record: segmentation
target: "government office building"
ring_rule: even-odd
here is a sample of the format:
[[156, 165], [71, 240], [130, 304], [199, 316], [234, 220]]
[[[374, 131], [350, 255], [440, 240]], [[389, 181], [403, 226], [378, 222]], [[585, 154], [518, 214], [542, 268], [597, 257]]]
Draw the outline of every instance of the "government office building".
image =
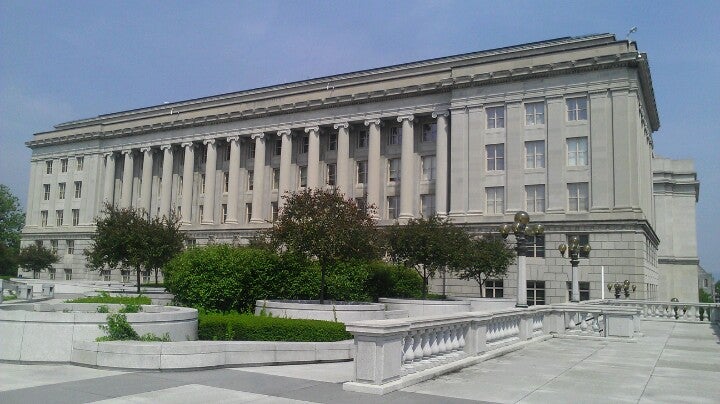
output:
[[[694, 211], [699, 187], [692, 163], [653, 158], [653, 133], [660, 127], [647, 56], [633, 43], [603, 34], [569, 37], [398, 65], [113, 113], [56, 125], [54, 130], [35, 134], [27, 144], [32, 150], [29, 193], [23, 244], [39, 243], [57, 250], [61, 260], [45, 277], [70, 280], [133, 281], [129, 271], [89, 271], [83, 257], [105, 200], [122, 207], [139, 207], [154, 215], [178, 214], [192, 244], [245, 243], [256, 231], [269, 227], [283, 207], [282, 194], [305, 188], [334, 188], [362, 204], [374, 205], [380, 226], [436, 213], [479, 233], [496, 232], [499, 224], [511, 222], [515, 211], [527, 210], [533, 223], [545, 224], [546, 235], [534, 239], [528, 263], [528, 301], [535, 304], [567, 302], [571, 263], [556, 250], [571, 234], [592, 245], [592, 253], [580, 261], [581, 293], [584, 298], [600, 298], [602, 267], [605, 283], [628, 280], [637, 286], [634, 298], [697, 300], [697, 249], [695, 244]], [[512, 266], [507, 278], [489, 281], [485, 290], [489, 296], [515, 297], [517, 268]], [[450, 296], [479, 296], [479, 286], [449, 277], [432, 285], [439, 292], [442, 284]], [[681, 226], [688, 239], [676, 248], [662, 249]], [[692, 291], [680, 286], [692, 271]], [[671, 218], [682, 213], [684, 222]]]

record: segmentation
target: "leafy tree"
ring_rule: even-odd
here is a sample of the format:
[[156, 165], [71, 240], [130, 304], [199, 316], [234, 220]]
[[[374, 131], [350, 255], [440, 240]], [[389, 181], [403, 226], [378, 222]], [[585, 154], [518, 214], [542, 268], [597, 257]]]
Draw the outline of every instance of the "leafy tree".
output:
[[20, 266], [26, 271], [33, 271], [33, 278], [35, 278], [38, 272], [52, 268], [52, 264], [56, 263], [59, 259], [55, 252], [40, 245], [32, 244], [21, 249], [17, 261]]
[[143, 210], [128, 208], [124, 209], [115, 207], [111, 204], [106, 204], [101, 217], [96, 218], [96, 231], [92, 238], [91, 249], [85, 250], [88, 266], [94, 269], [126, 267], [132, 269], [136, 272], [137, 292], [140, 293], [140, 279], [142, 270], [152, 270], [156, 271], [182, 250], [185, 237], [179, 230], [179, 222], [175, 216], [149, 219]]
[[501, 238], [488, 235], [479, 238], [471, 239], [463, 248], [467, 249], [463, 254], [459, 254], [460, 261], [454, 265], [455, 271], [460, 279], [471, 280], [475, 280], [479, 285], [483, 298], [482, 287], [487, 279], [496, 279], [505, 277], [509, 266], [515, 262], [515, 251]]
[[297, 253], [318, 262], [321, 270], [321, 280], [320, 301], [324, 304], [326, 271], [340, 261], [374, 259], [378, 257], [380, 250], [378, 233], [374, 222], [366, 210], [360, 207], [351, 199], [346, 200], [339, 192], [315, 189], [284, 195], [285, 203], [280, 216], [268, 234], [269, 238], [275, 245], [292, 253]]
[[720, 296], [720, 280], [715, 283], [715, 294], [716, 296]]
[[423, 286], [422, 299], [427, 296], [429, 279], [435, 276], [437, 272], [462, 261], [458, 254], [465, 252], [467, 248], [457, 248], [469, 243], [469, 236], [465, 230], [451, 223], [448, 219], [434, 215], [427, 218], [411, 219], [404, 226], [397, 223], [387, 229], [386, 234], [387, 247], [390, 259], [394, 262], [416, 270], [423, 279]]
[[702, 303], [714, 303], [712, 299], [712, 296], [703, 289], [699, 287], [699, 302]]
[[7, 186], [0, 184], [0, 274], [16, 274], [17, 266], [17, 258], [20, 248], [20, 232], [25, 220], [25, 215], [21, 211], [18, 198], [13, 195]]

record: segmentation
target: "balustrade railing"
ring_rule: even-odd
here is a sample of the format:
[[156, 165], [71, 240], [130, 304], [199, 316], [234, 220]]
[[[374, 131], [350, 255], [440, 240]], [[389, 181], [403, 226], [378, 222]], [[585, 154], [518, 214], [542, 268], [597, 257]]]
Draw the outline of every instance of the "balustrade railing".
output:
[[720, 303], [699, 303], [677, 302], [657, 302], [633, 300], [615, 300], [609, 299], [595, 302], [597, 304], [625, 307], [630, 307], [639, 309], [641, 319], [674, 320], [694, 322], [720, 322]]

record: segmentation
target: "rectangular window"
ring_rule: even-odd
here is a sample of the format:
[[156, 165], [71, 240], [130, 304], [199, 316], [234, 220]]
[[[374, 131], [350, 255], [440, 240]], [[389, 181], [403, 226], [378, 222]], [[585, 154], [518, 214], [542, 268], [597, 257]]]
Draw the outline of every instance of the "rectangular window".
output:
[[328, 137], [328, 144], [327, 149], [331, 151], [336, 150], [337, 148], [337, 142], [338, 134], [336, 133], [330, 133]]
[[398, 217], [399, 205], [399, 198], [395, 196], [389, 196], [391, 197], [387, 197], [387, 208], [388, 216], [387, 214], [388, 219], [397, 219]]
[[395, 126], [390, 128], [387, 145], [400, 145], [402, 140], [401, 130], [400, 127]]
[[178, 177], [177, 192], [177, 196], [180, 197], [182, 196], [183, 186], [183, 177], [181, 176]]
[[576, 98], [569, 98], [566, 100], [568, 121], [574, 121], [587, 120], [587, 97], [578, 97]]
[[436, 179], [436, 155], [429, 155], [427, 156], [422, 156], [421, 160], [422, 170], [422, 179], [428, 181], [432, 181]]
[[131, 275], [130, 270], [121, 270], [121, 275], [122, 283], [127, 283], [131, 282]]
[[40, 223], [41, 227], [47, 227], [48, 219], [48, 211], [46, 210], [42, 210], [40, 213]]
[[485, 297], [492, 298], [502, 298], [504, 295], [503, 280], [485, 280]]
[[432, 216], [436, 213], [435, 198], [435, 194], [422, 194], [421, 197], [421, 210], [423, 217], [428, 218]]
[[545, 258], [545, 235], [539, 235], [537, 236], [526, 236], [527, 246], [527, 251], [526, 256], [528, 257]]
[[78, 157], [76, 157], [76, 171], [80, 172], [83, 171], [84, 167], [84, 157], [82, 156]]
[[48, 160], [47, 162], [46, 160], [46, 174], [52, 174], [53, 170], [53, 162], [52, 160]]
[[229, 161], [230, 160], [231, 150], [231, 146], [228, 142], [223, 149], [224, 151], [224, 159], [225, 161]]
[[277, 190], [279, 189], [280, 175], [280, 169], [278, 168], [273, 168], [272, 171], [272, 188], [273, 190]]
[[525, 142], [525, 151], [526, 163], [525, 167], [528, 169], [538, 169], [545, 168], [545, 142], [541, 140], [539, 141], [531, 141]]
[[278, 202], [271, 202], [271, 222], [275, 222], [278, 218], [279, 214], [279, 211]]
[[[590, 282], [578, 282], [580, 298], [580, 301], [585, 301], [590, 300]], [[568, 280], [567, 284], [568, 292], [568, 301], [572, 301], [572, 282]]]
[[73, 209], [72, 212], [72, 225], [74, 226], [78, 226], [79, 224], [80, 217], [79, 213], [79, 209]]
[[368, 147], [369, 139], [368, 131], [366, 130], [362, 130], [358, 132], [357, 143], [357, 147], [360, 148], [364, 148]]
[[57, 253], [58, 251], [58, 240], [51, 240], [50, 242], [51, 246], [51, 250], [53, 253]]
[[326, 178], [326, 184], [330, 186], [335, 186], [336, 184], [337, 170], [337, 165], [334, 163], [329, 163], [328, 165], [327, 163]]
[[545, 211], [545, 185], [541, 184], [537, 185], [525, 185], [526, 201], [526, 211], [532, 213], [532, 212], [539, 213]]
[[49, 279], [52, 280], [54, 280], [56, 277], [56, 269], [54, 268], [48, 268]]
[[65, 199], [66, 189], [66, 183], [62, 182], [64, 183], [59, 183], [58, 192], [58, 199], [62, 200]]
[[[578, 237], [580, 246], [588, 245], [589, 243], [589, 234], [567, 234], [566, 237], [566, 243], [570, 243], [570, 237], [574, 235]], [[589, 258], [589, 252], [585, 252], [581, 249], [579, 254], [579, 258], [585, 258], [585, 259]]]
[[200, 185], [199, 183], [200, 190], [200, 194], [204, 194], [205, 192], [206, 178], [205, 174], [201, 174], [200, 177]]
[[400, 181], [400, 168], [401, 166], [399, 158], [392, 158], [388, 160], [388, 182], [396, 182]]
[[252, 204], [250, 203], [246, 203], [245, 208], [246, 223], [248, 223], [251, 221], [252, 215]]
[[67, 173], [68, 171], [68, 159], [66, 158], [60, 160], [61, 164], [61, 172], [63, 173]]
[[[196, 156], [198, 160], [198, 165], [201, 165], [206, 163], [207, 155], [207, 148], [203, 146], [202, 146], [200, 147], [199, 148], [198, 153]], [[144, 161], [145, 160], [141, 160], [141, 165]]]
[[299, 169], [299, 188], [303, 188], [307, 187], [307, 166], [300, 166]]
[[278, 156], [280, 156], [282, 151], [282, 140], [283, 139], [279, 138], [275, 140], [274, 144], [273, 155]]
[[101, 270], [101, 274], [104, 282], [108, 282], [111, 281], [111, 275], [112, 277], [111, 270], [109, 269], [105, 270]]
[[422, 127], [422, 142], [435, 142], [437, 138], [437, 124], [433, 123], [429, 124], [424, 124]]
[[66, 240], [67, 250], [67, 254], [69, 255], [73, 255], [75, 250], [75, 245], [74, 240]]
[[486, 145], [487, 167], [488, 171], [504, 171], [504, 144], [493, 144], [491, 145]]
[[359, 198], [355, 198], [355, 203], [360, 210], [364, 211], [367, 209], [367, 205], [366, 198], [362, 197], [357, 197]]
[[588, 183], [567, 183], [568, 191], [568, 210], [572, 212], [587, 212], [589, 209]]
[[365, 184], [367, 181], [367, 166], [368, 162], [366, 161], [358, 161], [356, 164], [356, 180], [357, 184]]
[[44, 196], [44, 200], [46, 201], [50, 199], [50, 184], [43, 184]]
[[527, 282], [527, 303], [529, 306], [536, 305], [545, 305], [545, 281], [537, 281], [531, 280]]
[[223, 172], [223, 187], [222, 192], [224, 193], [228, 193], [229, 191], [229, 173], [227, 172]]
[[487, 214], [502, 214], [504, 211], [504, 187], [486, 187]]
[[247, 189], [248, 191], [252, 191], [254, 186], [254, 172], [252, 171], [248, 171], [247, 174], [248, 181], [247, 184]]
[[221, 223], [226, 223], [227, 219], [228, 208], [227, 204], [221, 204]]
[[150, 283], [151, 273], [150, 271], [143, 271], [141, 272], [142, 278], [142, 283], [146, 284]]
[[75, 181], [74, 184], [75, 189], [74, 190], [74, 197], [77, 199], [81, 198], [82, 194], [82, 181]]
[[528, 126], [537, 125], [541, 125], [545, 123], [544, 114], [544, 102], [534, 102], [532, 103], [525, 103], [525, 124]]
[[504, 128], [505, 126], [505, 106], [500, 106], [498, 107], [486, 107], [487, 125], [487, 129]]
[[308, 153], [309, 147], [309, 136], [302, 136], [300, 140], [300, 143], [299, 154], [304, 154]]
[[255, 155], [256, 145], [254, 141], [250, 141], [252, 142], [249, 142], [248, 153], [248, 159], [254, 159], [255, 157]]
[[204, 205], [199, 205], [198, 208], [198, 222], [202, 223], [204, 220]]
[[65, 279], [66, 280], [72, 280], [72, 269], [64, 269]]
[[63, 225], [63, 221], [64, 211], [62, 210], [56, 210], [56, 226], [61, 226]]
[[567, 138], [567, 162], [568, 166], [588, 166], [588, 141], [587, 137], [578, 137], [576, 138]]

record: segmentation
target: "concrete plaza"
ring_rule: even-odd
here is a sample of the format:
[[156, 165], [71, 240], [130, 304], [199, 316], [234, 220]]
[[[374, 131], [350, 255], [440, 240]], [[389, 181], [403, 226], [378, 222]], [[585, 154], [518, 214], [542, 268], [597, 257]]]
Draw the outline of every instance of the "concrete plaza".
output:
[[84, 403], [91, 402], [114, 403], [304, 403], [468, 403], [475, 402], [510, 403], [605, 403], [614, 402], [653, 403], [720, 403], [720, 327], [694, 323], [642, 321], [643, 336], [632, 342], [567, 338], [554, 338], [450, 374], [383, 396], [344, 392], [342, 382], [351, 380], [353, 371], [353, 362], [339, 363], [172, 372], [128, 372], [61, 365], [32, 365], [0, 363], [0, 403]]

